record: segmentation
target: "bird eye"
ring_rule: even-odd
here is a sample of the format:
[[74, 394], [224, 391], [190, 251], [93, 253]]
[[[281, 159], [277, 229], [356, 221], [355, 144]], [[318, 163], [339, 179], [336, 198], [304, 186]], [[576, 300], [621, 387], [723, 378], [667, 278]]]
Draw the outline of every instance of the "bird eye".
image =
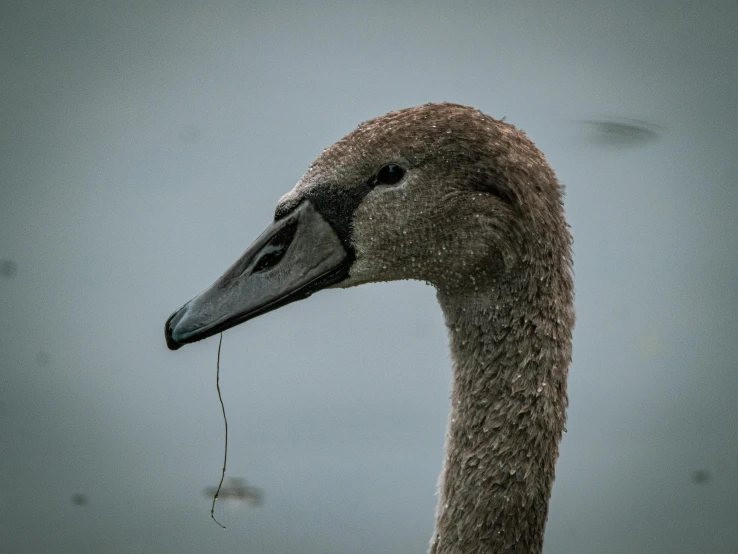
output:
[[387, 164], [380, 169], [376, 175], [375, 180], [375, 184], [393, 185], [399, 182], [405, 176], [405, 171], [401, 166], [394, 164]]

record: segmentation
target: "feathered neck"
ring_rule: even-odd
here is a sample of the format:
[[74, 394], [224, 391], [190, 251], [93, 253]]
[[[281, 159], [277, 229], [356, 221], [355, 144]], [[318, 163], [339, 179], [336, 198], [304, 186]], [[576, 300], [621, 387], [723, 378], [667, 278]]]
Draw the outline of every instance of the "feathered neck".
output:
[[509, 272], [483, 290], [447, 292], [439, 289], [438, 296], [447, 325], [453, 362], [453, 380], [444, 467], [439, 480], [439, 497], [435, 532], [429, 549], [432, 554], [514, 553], [535, 554], [541, 552], [559, 442], [564, 428], [567, 402], [566, 381], [571, 355], [571, 333], [573, 325], [572, 288], [567, 247], [567, 253], [552, 264], [527, 264], [523, 270]]

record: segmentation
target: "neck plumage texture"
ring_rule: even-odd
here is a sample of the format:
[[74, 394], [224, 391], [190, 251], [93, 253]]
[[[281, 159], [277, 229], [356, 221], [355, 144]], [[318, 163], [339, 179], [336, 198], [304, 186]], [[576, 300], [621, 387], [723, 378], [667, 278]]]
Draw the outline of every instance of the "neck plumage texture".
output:
[[439, 289], [438, 298], [445, 316], [453, 362], [453, 378], [444, 467], [439, 482], [439, 498], [435, 529], [430, 548], [430, 554], [535, 554], [541, 552], [559, 442], [564, 428], [567, 402], [566, 381], [571, 355], [571, 330], [573, 326], [572, 292], [569, 252], [566, 244], [565, 254], [554, 254], [541, 263], [526, 261], [483, 290], [447, 292]]

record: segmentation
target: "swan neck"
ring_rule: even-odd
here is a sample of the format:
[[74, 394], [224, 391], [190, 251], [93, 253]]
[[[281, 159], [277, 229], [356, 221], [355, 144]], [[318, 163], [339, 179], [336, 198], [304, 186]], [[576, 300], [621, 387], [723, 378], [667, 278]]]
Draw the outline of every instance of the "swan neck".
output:
[[440, 479], [436, 526], [430, 549], [431, 554], [470, 552], [535, 554], [541, 552], [559, 442], [565, 425], [567, 371], [571, 355], [571, 328], [573, 324], [570, 281], [567, 273], [559, 283], [544, 280], [532, 275], [495, 283], [486, 290], [447, 293], [439, 289], [438, 298], [445, 316], [453, 363], [451, 405], [446, 441], [446, 458]]

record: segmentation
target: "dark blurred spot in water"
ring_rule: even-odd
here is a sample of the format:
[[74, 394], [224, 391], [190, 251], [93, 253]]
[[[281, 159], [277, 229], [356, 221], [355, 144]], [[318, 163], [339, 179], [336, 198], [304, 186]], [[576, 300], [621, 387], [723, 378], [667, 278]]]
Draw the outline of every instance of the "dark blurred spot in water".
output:
[[88, 498], [83, 494], [77, 493], [72, 496], [72, 503], [78, 506], [86, 506], [88, 503]]
[[[246, 480], [239, 478], [229, 478], [220, 490], [218, 498], [223, 500], [227, 500], [235, 502], [247, 503], [253, 506], [258, 506], [262, 504], [263, 498], [263, 494], [260, 489], [247, 485]], [[204, 492], [207, 497], [212, 497], [218, 489], [214, 488], [207, 488]]]
[[725, 183], [732, 187], [738, 186], [738, 166], [734, 167], [730, 167], [726, 168], [724, 172], [725, 178]]
[[711, 476], [709, 471], [702, 469], [693, 472], [692, 477], [692, 481], [697, 484], [701, 485], [706, 483], [710, 480]]
[[44, 351], [40, 351], [36, 356], [36, 360], [39, 366], [43, 367], [47, 366], [51, 362], [51, 358], [50, 354]]
[[641, 120], [631, 119], [604, 119], [600, 120], [587, 120], [583, 122], [588, 131], [588, 139], [597, 145], [611, 147], [635, 147], [657, 140], [661, 135], [661, 131], [657, 126]]
[[179, 140], [184, 144], [189, 145], [194, 144], [200, 140], [201, 134], [200, 128], [194, 124], [189, 124], [182, 127], [179, 132]]
[[13, 261], [6, 259], [0, 259], [0, 277], [10, 278], [15, 276], [17, 272], [17, 265]]

